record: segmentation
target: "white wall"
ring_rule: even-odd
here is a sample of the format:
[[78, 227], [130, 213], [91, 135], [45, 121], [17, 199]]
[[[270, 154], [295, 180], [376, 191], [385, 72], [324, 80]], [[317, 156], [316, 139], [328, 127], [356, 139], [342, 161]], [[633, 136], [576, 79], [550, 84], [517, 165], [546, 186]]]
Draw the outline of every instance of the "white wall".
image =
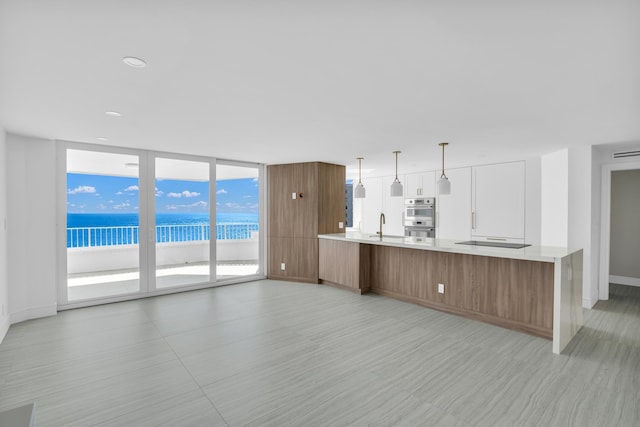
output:
[[568, 149], [558, 151], [549, 154], [541, 156], [541, 245], [546, 246], [551, 246], [564, 247], [568, 246]]
[[7, 178], [6, 174], [7, 168], [6, 141], [6, 135], [4, 130], [0, 127], [0, 343], [1, 343], [10, 325], [9, 312], [9, 297], [8, 274], [7, 233], [5, 227], [7, 215]]
[[526, 159], [525, 164], [525, 240], [527, 244], [537, 245], [541, 245], [541, 160], [539, 157]]
[[56, 220], [55, 145], [53, 141], [29, 137], [7, 134], [7, 171], [8, 181], [7, 196], [8, 204], [7, 213], [9, 225], [8, 229], [9, 294], [10, 322], [14, 323], [29, 319], [55, 314], [57, 309], [56, 282], [56, 257], [55, 244]]
[[597, 280], [593, 280], [594, 269], [597, 276], [597, 260], [592, 255], [594, 218], [593, 220], [592, 203], [593, 196], [592, 187], [593, 183], [592, 170], [592, 149], [589, 145], [579, 147], [573, 147], [568, 150], [568, 193], [567, 197], [568, 203], [568, 237], [567, 241], [570, 248], [583, 248], [583, 306], [590, 309], [597, 300]]

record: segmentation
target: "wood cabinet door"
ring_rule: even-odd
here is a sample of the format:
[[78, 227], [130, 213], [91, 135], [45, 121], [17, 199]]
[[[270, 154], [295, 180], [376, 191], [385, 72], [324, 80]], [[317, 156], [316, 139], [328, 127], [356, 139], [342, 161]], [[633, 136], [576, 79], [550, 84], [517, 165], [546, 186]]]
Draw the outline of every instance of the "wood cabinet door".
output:
[[[269, 239], [268, 278], [294, 280], [314, 283], [318, 282], [318, 238], [306, 238], [272, 237]], [[284, 269], [281, 268], [284, 263]]]
[[293, 225], [289, 218], [289, 210], [293, 208], [293, 203], [290, 201], [292, 188], [290, 187], [291, 173], [287, 165], [271, 165], [267, 167], [268, 183], [267, 196], [269, 201], [268, 206], [268, 236], [293, 236]]
[[280, 237], [317, 237], [318, 210], [317, 163], [300, 163], [296, 164], [276, 165], [268, 166], [269, 228], [269, 235]]
[[289, 213], [289, 219], [293, 225], [293, 237], [316, 238], [318, 233], [318, 201], [319, 197], [318, 182], [318, 163], [303, 163], [292, 165], [292, 190], [298, 194], [296, 201], [292, 199], [294, 208]]
[[[346, 171], [344, 166], [324, 163], [318, 163], [318, 221], [317, 234], [327, 234], [344, 232], [346, 217], [346, 201], [345, 197], [346, 177]], [[343, 225], [343, 229], [338, 226], [341, 221]]]

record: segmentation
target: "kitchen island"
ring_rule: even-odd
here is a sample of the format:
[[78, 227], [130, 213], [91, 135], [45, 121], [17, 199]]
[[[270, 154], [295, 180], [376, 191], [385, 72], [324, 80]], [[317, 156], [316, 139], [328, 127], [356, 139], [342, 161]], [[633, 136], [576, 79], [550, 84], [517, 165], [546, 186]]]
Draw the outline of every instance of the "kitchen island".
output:
[[539, 336], [552, 339], [552, 351], [559, 354], [582, 326], [582, 250], [552, 247], [530, 246], [521, 249], [499, 248], [458, 244], [453, 240], [395, 236], [378, 236], [355, 232], [319, 235], [319, 282], [362, 293], [371, 292]]

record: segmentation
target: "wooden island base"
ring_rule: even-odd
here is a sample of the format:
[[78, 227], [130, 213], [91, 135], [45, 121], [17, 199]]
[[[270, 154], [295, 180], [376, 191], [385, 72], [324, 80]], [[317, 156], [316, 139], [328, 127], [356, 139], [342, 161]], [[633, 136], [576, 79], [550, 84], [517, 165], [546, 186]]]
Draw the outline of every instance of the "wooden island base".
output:
[[[320, 282], [359, 293], [371, 292], [438, 310], [553, 340], [554, 332], [554, 311], [555, 287], [559, 282], [562, 271], [559, 263], [468, 254], [326, 239], [319, 239], [319, 270]], [[554, 342], [554, 353], [562, 349]]]

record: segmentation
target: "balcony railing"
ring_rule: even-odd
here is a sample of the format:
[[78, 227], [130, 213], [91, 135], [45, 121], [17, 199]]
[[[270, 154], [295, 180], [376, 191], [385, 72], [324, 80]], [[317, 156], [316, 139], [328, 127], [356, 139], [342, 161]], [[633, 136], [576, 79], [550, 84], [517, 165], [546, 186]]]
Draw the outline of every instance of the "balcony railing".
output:
[[[87, 227], [67, 228], [67, 248], [75, 248], [139, 244], [139, 226], [114, 226], [112, 227]], [[163, 243], [197, 241], [210, 240], [210, 226], [203, 224], [176, 224], [172, 225], [156, 225], [156, 243]], [[216, 240], [229, 240], [250, 239], [253, 233], [259, 230], [259, 223], [222, 223], [216, 225]]]

